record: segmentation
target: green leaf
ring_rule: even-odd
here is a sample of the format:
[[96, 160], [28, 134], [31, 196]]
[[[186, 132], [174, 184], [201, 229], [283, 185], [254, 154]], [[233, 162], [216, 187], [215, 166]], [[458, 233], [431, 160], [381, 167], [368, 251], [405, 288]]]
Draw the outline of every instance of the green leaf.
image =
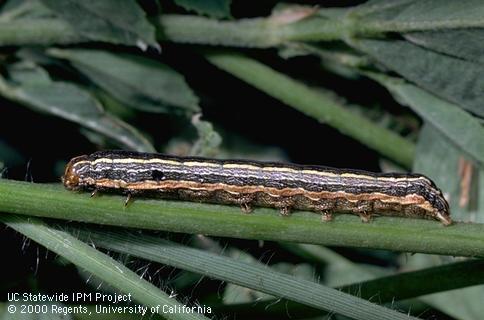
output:
[[459, 161], [463, 160], [461, 152], [432, 125], [425, 125], [420, 133], [417, 148], [417, 152], [414, 167], [414, 171], [423, 173], [429, 175], [443, 191], [449, 201], [451, 215], [454, 220], [470, 221], [475, 222], [484, 222], [484, 186], [484, 168], [475, 166], [472, 176], [473, 181], [470, 192], [469, 205], [464, 207], [459, 204], [462, 193], [461, 186], [461, 177], [459, 174]]
[[187, 10], [193, 10], [199, 14], [206, 15], [216, 18], [231, 18], [230, 10], [231, 0], [206, 0], [202, 1], [196, 0], [174, 0], [175, 3], [180, 6]]
[[[48, 249], [68, 260], [105, 282], [127, 294], [131, 294], [134, 300], [140, 302], [146, 306], [156, 307], [165, 305], [172, 308], [182, 308], [183, 306], [170, 296], [159, 289], [122, 264], [69, 234], [69, 233], [51, 228], [38, 219], [12, 215], [7, 215], [1, 214], [0, 220], [11, 228], [44, 246]], [[168, 319], [191, 320], [208, 319], [199, 313], [169, 313], [163, 312], [163, 308], [159, 308], [159, 313]]]
[[100, 133], [112, 139], [119, 145], [132, 150], [153, 152], [154, 148], [136, 129], [105, 112], [99, 102], [88, 92], [81, 88], [70, 83], [58, 81], [51, 81], [46, 72], [38, 67], [17, 64], [10, 67], [9, 72], [12, 81], [9, 83], [0, 78], [0, 94], [25, 105], [33, 109], [63, 118], [79, 124], [89, 129]]
[[[464, 261], [458, 258], [444, 257], [417, 254], [411, 256], [403, 255], [400, 271], [388, 274], [389, 270], [372, 265], [373, 269], [368, 269], [368, 265], [357, 264], [328, 249], [316, 245], [284, 244], [285, 248], [298, 255], [315, 262], [325, 264], [325, 270], [332, 269], [337, 272], [346, 273], [346, 277], [355, 278], [351, 284], [345, 279], [334, 281], [334, 277], [339, 277], [333, 272], [325, 271], [328, 282], [342, 282], [346, 285], [337, 287], [342, 291], [352, 293], [366, 299], [376, 299], [381, 303], [386, 303], [413, 298], [433, 293], [447, 291], [483, 284], [482, 271], [484, 260], [475, 260], [471, 259]], [[417, 255], [420, 259], [414, 259]], [[415, 260], [419, 260], [417, 265]]]
[[69, 60], [73, 66], [97, 85], [107, 91], [115, 98], [131, 107], [150, 112], [186, 112], [190, 113], [199, 112], [198, 99], [180, 74], [162, 63], [152, 60], [132, 55], [122, 55], [96, 50], [65, 50], [53, 49], [48, 52], [53, 56]]
[[182, 269], [202, 274], [209, 277], [218, 279], [302, 303], [319, 309], [332, 311], [356, 319], [416, 319], [409, 316], [341, 292], [314, 282], [281, 273], [262, 264], [241, 261], [189, 247], [155, 237], [130, 233], [111, 232], [104, 230], [86, 230], [78, 229], [73, 232], [82, 238], [91, 240], [98, 246], [176, 267]]
[[[484, 293], [484, 287], [482, 285], [443, 292], [427, 295], [419, 298], [429, 305], [451, 316], [456, 319], [471, 320], [481, 320], [484, 312], [484, 304], [482, 304], [482, 296]], [[410, 256], [406, 256], [402, 264], [404, 269], [412, 271], [417, 269], [416, 274], [419, 269], [426, 268], [432, 271], [431, 267], [442, 264], [443, 261], [447, 261], [453, 258], [417, 254]], [[444, 270], [448, 267], [456, 267], [463, 266], [465, 270], [460, 270], [464, 275], [455, 275], [455, 282], [460, 282], [459, 278], [464, 277], [467, 271], [465, 263], [456, 263], [452, 264], [447, 264], [440, 267], [435, 267], [434, 271], [439, 269]], [[429, 278], [437, 287], [439, 282], [435, 283], [435, 276], [430, 274]], [[474, 263], [479, 263], [479, 261], [467, 261], [469, 267]], [[476, 276], [476, 271], [468, 270], [473, 275], [470, 277]], [[444, 286], [448, 285], [448, 280], [444, 279]], [[446, 277], [443, 273], [442, 277]], [[482, 265], [479, 269], [482, 269]]]
[[217, 151], [221, 144], [222, 140], [221, 136], [213, 128], [213, 124], [207, 121], [200, 120], [201, 114], [196, 114], [192, 119], [192, 123], [195, 127], [199, 136], [197, 140], [192, 147], [190, 154], [200, 156], [206, 156], [208, 157], [216, 155]]
[[0, 22], [7, 22], [15, 20], [25, 19], [24, 23], [25, 22], [30, 19], [30, 20], [38, 18], [53, 18], [53, 13], [48, 9], [38, 0], [18, 0], [20, 1], [15, 0], [13, 1], [7, 1], [4, 6], [0, 8]]
[[78, 33], [87, 38], [96, 41], [103, 41], [118, 44], [135, 45], [146, 51], [147, 46], [159, 47], [155, 39], [155, 28], [147, 21], [145, 13], [134, 0], [125, 0], [121, 1], [111, 0], [95, 1], [97, 0], [86, 0], [82, 1], [70, 0], [59, 1], [55, 0], [41, 0], [47, 7], [72, 26]]
[[481, 285], [472, 287], [429, 295], [421, 298], [423, 301], [437, 309], [442, 311], [456, 319], [469, 320], [482, 320], [482, 316], [484, 313], [484, 306], [481, 299], [484, 294], [484, 286]]
[[484, 99], [484, 79], [482, 76], [484, 69], [483, 65], [470, 62], [444, 55], [415, 45], [405, 41], [393, 40], [359, 40], [355, 42], [358, 47], [370, 55], [389, 69], [398, 73], [410, 81], [417, 84], [421, 87], [484, 118], [484, 106], [482, 102]]
[[435, 31], [409, 33], [404, 35], [405, 39], [420, 46], [428, 48], [439, 52], [466, 60], [484, 64], [484, 58], [483, 54], [484, 46], [484, 29], [461, 29], [457, 30]]
[[47, 71], [44, 69], [31, 62], [26, 62], [13, 63], [9, 67], [9, 71], [10, 80], [18, 84], [39, 85], [51, 83], [50, 77]]
[[473, 159], [484, 166], [484, 128], [477, 119], [455, 105], [445, 101], [415, 86], [394, 78], [374, 74], [374, 78], [378, 80], [389, 89], [396, 99], [403, 104], [409, 106], [427, 122], [432, 124], [439, 132]]
[[[349, 293], [353, 294], [358, 291], [358, 297], [362, 297], [361, 290], [367, 289], [360, 285], [366, 282], [372, 283], [373, 279], [389, 274], [388, 270], [381, 268], [374, 268], [370, 269], [371, 265], [357, 264], [326, 247], [308, 244], [300, 244], [282, 243], [281, 245], [292, 253], [316, 263], [325, 265], [324, 272], [324, 283], [332, 287], [337, 287], [344, 290]], [[373, 292], [364, 296], [366, 300], [370, 298], [378, 291], [373, 289]], [[355, 286], [359, 285], [358, 290], [352, 290]]]
[[354, 9], [350, 14], [363, 18], [359, 23], [360, 26], [369, 30], [381, 32], [404, 32], [424, 30], [451, 29], [477, 27], [483, 27], [484, 3], [480, 0], [467, 0], [463, 1], [445, 0], [408, 0], [386, 1], [376, 0], [368, 3]]
[[16, 1], [8, 1], [0, 10], [0, 45], [11, 45], [15, 46], [28, 45], [29, 47], [35, 45], [48, 45], [54, 43], [58, 44], [69, 43], [87, 42], [88, 38], [84, 37], [75, 31], [75, 27], [73, 27], [59, 18], [39, 0], [24, 0]]
[[[229, 282], [225, 287], [223, 291], [222, 301], [225, 304], [248, 303], [251, 302], [253, 303], [258, 302], [265, 300], [274, 299], [274, 296], [249, 288], [242, 286]], [[223, 255], [231, 258], [239, 262], [247, 263], [248, 264], [261, 265], [259, 261], [249, 254], [235, 248], [230, 248], [229, 250], [225, 250]]]

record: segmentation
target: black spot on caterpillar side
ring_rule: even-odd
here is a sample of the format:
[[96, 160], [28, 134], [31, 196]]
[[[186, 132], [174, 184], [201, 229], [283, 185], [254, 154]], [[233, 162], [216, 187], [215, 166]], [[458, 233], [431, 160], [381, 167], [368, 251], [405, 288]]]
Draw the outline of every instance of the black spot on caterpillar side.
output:
[[160, 181], [164, 179], [165, 178], [165, 174], [160, 170], [153, 170], [151, 174], [153, 180], [156, 181]]

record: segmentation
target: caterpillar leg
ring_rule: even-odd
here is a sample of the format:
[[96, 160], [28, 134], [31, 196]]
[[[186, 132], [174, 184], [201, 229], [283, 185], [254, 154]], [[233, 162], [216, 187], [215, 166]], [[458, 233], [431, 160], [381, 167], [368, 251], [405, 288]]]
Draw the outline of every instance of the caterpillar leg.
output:
[[250, 202], [242, 202], [241, 204], [240, 202], [240, 207], [242, 211], [243, 212], [248, 214], [252, 212], [253, 210], [252, 206], [251, 206]]
[[362, 211], [364, 212], [358, 212], [359, 217], [360, 217], [362, 222], [367, 223], [371, 221], [371, 217], [372, 217], [371, 213], [366, 212]]
[[251, 213], [253, 210], [252, 204], [255, 199], [255, 194], [251, 193], [249, 194], [243, 194], [239, 196], [235, 197], [235, 202], [239, 204], [241, 209], [244, 213]]
[[328, 222], [333, 220], [333, 214], [329, 211], [321, 211], [321, 220], [324, 222]]
[[94, 189], [93, 190], [90, 195], [91, 198], [95, 197], [98, 193], [99, 191], [100, 190], [96, 188]]
[[135, 192], [134, 190], [128, 190], [126, 193], [126, 198], [124, 203], [124, 207], [126, 207], [131, 203], [134, 201], [133, 194], [134, 196]]
[[288, 206], [283, 206], [285, 207], [280, 207], [279, 210], [280, 210], [280, 214], [283, 216], [289, 216], [291, 212], [291, 208]]

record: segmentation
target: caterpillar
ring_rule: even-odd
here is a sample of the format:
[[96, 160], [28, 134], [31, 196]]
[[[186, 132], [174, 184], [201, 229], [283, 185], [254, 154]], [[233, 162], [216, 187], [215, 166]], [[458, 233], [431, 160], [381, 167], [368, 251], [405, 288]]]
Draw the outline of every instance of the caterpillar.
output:
[[67, 165], [62, 180], [65, 187], [70, 190], [88, 190], [93, 192], [109, 190], [127, 194], [129, 202], [131, 195], [145, 194], [180, 200], [239, 205], [243, 211], [249, 212], [256, 206], [278, 208], [283, 215], [288, 215], [291, 210], [307, 210], [321, 213], [323, 220], [331, 220], [334, 213], [349, 213], [359, 215], [363, 221], [369, 221], [372, 215], [398, 216], [439, 220], [444, 225], [451, 225], [449, 206], [442, 193], [430, 179], [421, 174], [379, 173], [346, 169], [339, 169], [321, 166], [288, 164], [242, 160], [220, 160], [195, 157], [180, 157], [157, 154], [113, 150], [97, 152], [73, 158]]

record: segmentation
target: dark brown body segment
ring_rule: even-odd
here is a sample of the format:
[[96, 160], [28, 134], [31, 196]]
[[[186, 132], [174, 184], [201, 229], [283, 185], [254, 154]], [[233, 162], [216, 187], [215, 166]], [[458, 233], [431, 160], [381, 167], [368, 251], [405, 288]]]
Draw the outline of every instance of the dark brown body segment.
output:
[[[344, 196], [337, 198], [322, 198], [318, 200], [312, 200], [302, 195], [286, 196], [272, 196], [264, 192], [233, 194], [223, 190], [207, 191], [194, 191], [187, 189], [179, 189], [175, 192], [161, 192], [160, 196], [165, 198], [224, 204], [229, 204], [243, 206], [243, 211], [250, 211], [245, 208], [260, 207], [270, 207], [280, 209], [282, 214], [286, 214], [291, 210], [314, 211], [325, 215], [325, 220], [330, 220], [332, 212], [349, 213], [359, 215], [366, 223], [372, 214], [392, 216], [403, 216], [415, 218], [438, 219], [438, 217], [431, 215], [428, 211], [413, 204], [403, 204], [396, 202], [385, 203], [379, 200], [367, 200], [349, 201]], [[444, 223], [447, 224], [445, 219]]]
[[322, 213], [327, 221], [333, 212], [343, 212], [357, 214], [367, 221], [372, 214], [414, 217], [439, 220], [446, 225], [451, 223], [448, 205], [441, 192], [430, 179], [422, 175], [412, 174], [380, 174], [362, 171], [337, 169], [326, 167], [234, 160], [220, 160], [197, 158], [182, 158], [157, 154], [136, 153], [121, 151], [105, 151], [75, 158], [67, 165], [63, 181], [67, 189], [106, 190], [115, 190], [129, 194], [145, 192], [163, 197], [193, 201], [240, 205], [245, 212], [256, 206], [280, 208], [282, 214], [286, 214], [292, 210], [308, 210]]

